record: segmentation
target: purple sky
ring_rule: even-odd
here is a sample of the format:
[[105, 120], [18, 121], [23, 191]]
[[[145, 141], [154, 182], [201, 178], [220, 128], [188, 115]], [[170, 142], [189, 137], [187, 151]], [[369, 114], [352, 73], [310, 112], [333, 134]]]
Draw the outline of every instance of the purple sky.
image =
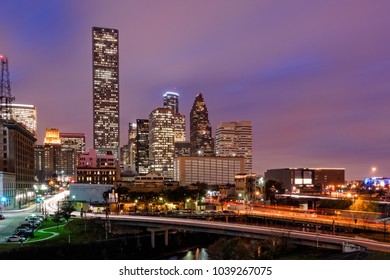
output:
[[146, 118], [153, 109], [163, 105], [162, 96], [164, 92], [175, 90], [180, 93], [180, 111], [187, 116], [188, 127], [190, 109], [197, 93], [202, 91], [214, 132], [219, 121], [253, 120], [253, 171], [263, 175], [265, 169], [291, 167], [346, 167], [346, 179], [358, 179], [372, 174], [371, 167], [376, 166], [376, 176], [390, 176], [390, 127], [388, 107], [390, 103], [390, 1], [331, 1], [217, 0], [179, 1], [131, 0], [90, 1], [15, 0], [2, 1], [0, 9], [0, 52], [9, 58], [11, 87], [17, 103], [37, 105], [38, 114], [38, 144], [42, 144], [46, 128], [57, 128], [62, 132], [84, 132], [87, 136], [87, 148], [92, 148], [92, 26], [119, 28], [121, 146], [127, 141], [127, 126], [138, 118]]

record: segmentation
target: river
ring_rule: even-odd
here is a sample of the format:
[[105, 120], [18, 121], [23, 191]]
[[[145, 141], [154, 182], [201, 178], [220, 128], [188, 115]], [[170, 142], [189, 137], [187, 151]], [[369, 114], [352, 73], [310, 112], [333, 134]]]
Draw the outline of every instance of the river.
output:
[[187, 251], [184, 251], [171, 256], [168, 258], [166, 259], [173, 260], [208, 260], [208, 255], [206, 249], [207, 248], [197, 247], [199, 248], [194, 248]]

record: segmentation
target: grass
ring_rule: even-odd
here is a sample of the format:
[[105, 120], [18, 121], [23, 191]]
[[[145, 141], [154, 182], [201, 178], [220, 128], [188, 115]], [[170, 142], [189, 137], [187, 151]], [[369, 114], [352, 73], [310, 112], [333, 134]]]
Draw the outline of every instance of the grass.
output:
[[0, 250], [8, 250], [13, 248], [45, 245], [56, 244], [58, 245], [72, 243], [82, 243], [97, 240], [105, 239], [105, 230], [98, 224], [96, 220], [90, 219], [70, 219], [68, 223], [62, 222], [57, 223], [49, 220], [44, 221], [41, 227], [38, 228], [34, 233], [34, 237], [27, 239], [22, 245], [18, 242], [0, 243]]

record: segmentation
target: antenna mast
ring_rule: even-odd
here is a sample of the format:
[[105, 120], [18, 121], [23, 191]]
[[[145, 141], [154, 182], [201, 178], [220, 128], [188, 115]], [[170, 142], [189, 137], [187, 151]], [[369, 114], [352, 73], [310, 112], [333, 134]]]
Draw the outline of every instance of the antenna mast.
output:
[[4, 119], [5, 120], [10, 120], [12, 115], [11, 108], [11, 104], [15, 99], [15, 97], [12, 97], [11, 92], [8, 65], [8, 58], [1, 54], [0, 55], [1, 70], [0, 87], [0, 118]]

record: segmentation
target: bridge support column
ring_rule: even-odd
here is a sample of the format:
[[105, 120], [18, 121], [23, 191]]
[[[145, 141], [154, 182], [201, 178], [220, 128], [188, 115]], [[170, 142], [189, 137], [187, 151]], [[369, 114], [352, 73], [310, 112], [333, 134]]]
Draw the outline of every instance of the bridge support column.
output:
[[154, 250], [155, 246], [155, 233], [157, 232], [164, 231], [164, 242], [165, 246], [168, 246], [168, 239], [169, 235], [168, 228], [148, 228], [147, 231], [151, 232], [151, 246]]
[[335, 235], [335, 222], [333, 219], [332, 226], [332, 234]]
[[155, 246], [155, 231], [151, 231], [151, 246], [154, 250]]
[[166, 228], [164, 232], [164, 236], [165, 246], [168, 246], [168, 229]]

